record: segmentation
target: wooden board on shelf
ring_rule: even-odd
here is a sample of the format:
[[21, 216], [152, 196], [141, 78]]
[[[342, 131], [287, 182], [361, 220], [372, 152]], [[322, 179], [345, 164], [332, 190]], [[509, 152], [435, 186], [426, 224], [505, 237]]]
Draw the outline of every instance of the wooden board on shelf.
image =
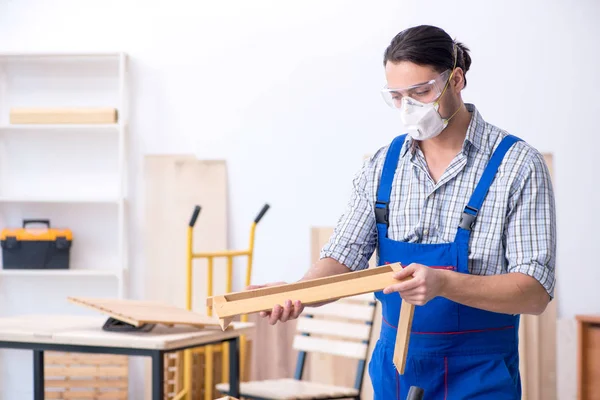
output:
[[117, 123], [118, 117], [117, 109], [105, 107], [106, 108], [14, 108], [10, 109], [9, 116], [11, 124], [113, 124]]
[[190, 325], [200, 328], [215, 327], [219, 326], [218, 319], [206, 315], [202, 313], [195, 312], [159, 302], [130, 300], [126, 299], [100, 298], [70, 297], [67, 299], [72, 303], [92, 309], [121, 321], [125, 322], [137, 327], [143, 326], [145, 324], [161, 324], [169, 326], [180, 325]]
[[44, 358], [45, 399], [82, 399], [99, 400], [103, 399], [114, 400], [126, 400], [128, 396], [128, 356], [95, 354], [52, 352], [46, 352]]

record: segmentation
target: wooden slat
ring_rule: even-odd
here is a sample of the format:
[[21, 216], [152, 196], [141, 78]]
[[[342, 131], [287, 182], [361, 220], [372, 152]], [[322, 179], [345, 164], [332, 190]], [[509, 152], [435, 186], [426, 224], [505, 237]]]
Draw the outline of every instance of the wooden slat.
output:
[[44, 356], [44, 362], [45, 366], [56, 364], [60, 365], [71, 364], [87, 365], [91, 364], [95, 365], [99, 364], [106, 365], [127, 365], [128, 361], [127, 356], [123, 356], [103, 354], [93, 354], [71, 353], [70, 354], [50, 352], [46, 352]]
[[303, 312], [304, 315], [309, 315], [329, 317], [340, 318], [358, 321], [371, 321], [373, 317], [373, 312], [374, 306], [368, 305], [340, 304], [342, 303], [334, 302], [318, 307], [306, 307]]
[[335, 337], [346, 338], [360, 340], [367, 340], [370, 335], [370, 326], [365, 323], [351, 323], [334, 321], [303, 317], [298, 319], [297, 326], [298, 331], [315, 335], [325, 335]]
[[[376, 268], [342, 274], [323, 278], [319, 278], [301, 282], [228, 294], [224, 296], [226, 301], [221, 301], [213, 303], [213, 309], [220, 319], [231, 318], [238, 315], [271, 310], [274, 305], [283, 304], [287, 299], [299, 300], [308, 305], [381, 290], [388, 286], [399, 283], [394, 277], [396, 271], [403, 269], [399, 263], [395, 263]], [[413, 279], [408, 277], [403, 280]]]
[[110, 388], [119, 389], [124, 389], [128, 388], [128, 378], [108, 379], [71, 379], [49, 379], [45, 381], [45, 387], [52, 388], [59, 388], [72, 389], [76, 388], [83, 389], [93, 389], [97, 388], [104, 389]]
[[116, 377], [125, 375], [128, 371], [128, 367], [97, 366], [95, 367], [84, 366], [75, 368], [65, 367], [49, 367], [44, 369], [44, 373], [46, 378], [55, 377], [62, 377], [66, 376], [75, 377], [109, 377], [114, 376]]
[[366, 293], [359, 295], [349, 297], [338, 300], [340, 302], [357, 303], [361, 304], [362, 303], [372, 303], [376, 301], [374, 294], [375, 293], [368, 292], [370, 293]]
[[45, 399], [82, 400], [127, 400], [128, 396], [128, 392], [99, 392], [91, 391], [87, 392], [83, 391], [73, 391], [61, 392], [45, 391]]
[[318, 338], [300, 335], [296, 335], [294, 338], [293, 347], [296, 350], [302, 351], [322, 353], [341, 356], [358, 359], [366, 359], [368, 345], [362, 343]]

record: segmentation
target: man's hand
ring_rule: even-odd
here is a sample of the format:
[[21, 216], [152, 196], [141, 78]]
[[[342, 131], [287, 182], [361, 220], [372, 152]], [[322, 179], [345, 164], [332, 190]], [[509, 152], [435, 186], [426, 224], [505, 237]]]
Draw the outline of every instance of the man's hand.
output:
[[403, 282], [386, 287], [383, 291], [384, 295], [394, 292], [398, 292], [403, 299], [409, 303], [416, 305], [424, 305], [430, 300], [441, 295], [446, 283], [446, 271], [435, 269], [419, 264], [414, 263], [407, 266], [400, 271], [394, 274], [394, 278], [400, 280], [410, 277], [413, 278]]
[[[298, 300], [294, 301], [288, 300], [282, 305], [276, 304], [271, 311], [264, 311], [260, 312], [260, 316], [268, 319], [270, 325], [275, 325], [277, 321], [286, 322], [290, 320], [297, 319], [304, 309], [304, 305]], [[259, 288], [279, 286], [287, 283], [285, 282], [277, 282], [263, 285], [251, 285], [246, 288], [246, 290], [259, 289]]]

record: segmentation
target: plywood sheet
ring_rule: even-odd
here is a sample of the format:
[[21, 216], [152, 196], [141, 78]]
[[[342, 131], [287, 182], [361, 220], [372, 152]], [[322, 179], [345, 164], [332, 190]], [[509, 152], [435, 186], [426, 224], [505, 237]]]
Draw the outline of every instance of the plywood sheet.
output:
[[68, 300], [73, 303], [89, 308], [93, 309], [101, 313], [130, 324], [139, 327], [145, 324], [161, 324], [170, 326], [177, 325], [189, 325], [201, 328], [219, 326], [218, 319], [208, 316], [203, 313], [191, 311], [178, 307], [158, 302], [148, 301], [140, 301], [125, 299], [97, 298], [69, 297]]
[[[194, 252], [200, 252], [227, 249], [227, 179], [225, 161], [208, 161], [198, 160], [194, 155], [146, 155], [144, 161], [145, 211], [145, 284], [144, 299], [164, 302], [185, 308], [186, 281], [187, 227], [195, 205], [200, 205], [202, 209], [194, 230]], [[206, 264], [204, 260], [194, 260], [193, 298], [192, 309], [204, 310], [207, 296]], [[214, 260], [214, 293], [224, 293], [226, 287], [225, 276], [226, 260]]]
[[[195, 206], [199, 205], [202, 209], [194, 229], [193, 252], [216, 251], [228, 248], [227, 235], [227, 173], [225, 161], [213, 160], [199, 160], [193, 155], [156, 155], [145, 155], [143, 164], [144, 188], [144, 251], [145, 255], [144, 288], [144, 299], [158, 301], [181, 307], [186, 306], [186, 281], [187, 235], [188, 224]], [[193, 264], [194, 272], [192, 309], [204, 312], [207, 295], [207, 268], [205, 260], [194, 260]], [[214, 260], [213, 293], [224, 293], [226, 288], [226, 260]], [[146, 382], [150, 382], [149, 363], [147, 363], [146, 374]], [[149, 385], [147, 385], [145, 398], [149, 399]]]

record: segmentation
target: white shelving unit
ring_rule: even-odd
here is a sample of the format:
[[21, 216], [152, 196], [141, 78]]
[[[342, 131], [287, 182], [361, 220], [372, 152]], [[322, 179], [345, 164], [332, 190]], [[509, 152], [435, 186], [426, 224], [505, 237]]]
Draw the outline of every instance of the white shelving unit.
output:
[[[60, 53], [0, 54], [0, 227], [20, 227], [23, 219], [50, 219], [53, 228], [69, 228], [74, 232], [69, 270], [0, 270], [0, 316], [34, 312], [60, 312], [69, 306], [65, 296], [76, 295], [127, 297], [128, 282], [127, 195], [127, 168], [128, 86], [126, 53]], [[9, 110], [13, 107], [115, 107], [118, 111], [118, 122], [113, 124], [10, 125]]]

